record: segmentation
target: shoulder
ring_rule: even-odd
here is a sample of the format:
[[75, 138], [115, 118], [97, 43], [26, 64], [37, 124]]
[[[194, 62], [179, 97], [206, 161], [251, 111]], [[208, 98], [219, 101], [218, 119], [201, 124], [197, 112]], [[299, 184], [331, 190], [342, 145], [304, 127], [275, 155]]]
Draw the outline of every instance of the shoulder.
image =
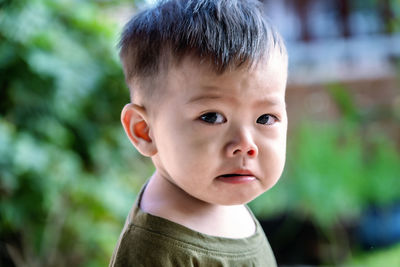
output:
[[193, 259], [191, 249], [186, 244], [162, 234], [155, 232], [134, 225], [130, 225], [124, 233], [118, 246], [115, 250], [110, 266], [167, 266], [192, 266]]

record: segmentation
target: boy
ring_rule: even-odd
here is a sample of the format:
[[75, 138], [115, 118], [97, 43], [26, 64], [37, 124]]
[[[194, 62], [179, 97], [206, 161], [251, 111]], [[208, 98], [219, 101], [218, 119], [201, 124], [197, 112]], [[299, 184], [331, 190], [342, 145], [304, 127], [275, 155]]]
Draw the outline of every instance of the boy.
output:
[[285, 103], [285, 91], [287, 76], [287, 56], [285, 47], [281, 38], [267, 21], [257, 1], [249, 0], [166, 0], [134, 17], [125, 27], [120, 44], [120, 54], [127, 83], [131, 92], [131, 103], [124, 107], [121, 118], [127, 136], [140, 153], [152, 159], [156, 170], [142, 190], [127, 220], [109, 266], [276, 266], [274, 256], [260, 225], [245, 204], [270, 188], [277, 182], [284, 169], [287, 121]]

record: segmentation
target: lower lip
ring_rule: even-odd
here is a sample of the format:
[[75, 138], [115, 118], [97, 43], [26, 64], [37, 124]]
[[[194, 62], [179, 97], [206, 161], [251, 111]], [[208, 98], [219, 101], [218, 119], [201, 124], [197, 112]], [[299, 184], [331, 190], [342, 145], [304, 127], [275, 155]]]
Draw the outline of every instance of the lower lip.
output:
[[218, 177], [218, 180], [226, 183], [235, 184], [242, 184], [249, 183], [257, 179], [253, 176], [231, 176], [229, 177]]

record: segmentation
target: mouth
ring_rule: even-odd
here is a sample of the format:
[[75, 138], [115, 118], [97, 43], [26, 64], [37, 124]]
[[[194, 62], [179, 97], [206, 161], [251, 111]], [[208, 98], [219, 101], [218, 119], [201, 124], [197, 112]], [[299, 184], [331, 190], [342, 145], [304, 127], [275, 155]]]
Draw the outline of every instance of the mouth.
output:
[[232, 173], [224, 174], [217, 177], [218, 180], [224, 182], [234, 184], [239, 184], [248, 183], [253, 181], [257, 179], [256, 178], [252, 172], [245, 170], [240, 170]]

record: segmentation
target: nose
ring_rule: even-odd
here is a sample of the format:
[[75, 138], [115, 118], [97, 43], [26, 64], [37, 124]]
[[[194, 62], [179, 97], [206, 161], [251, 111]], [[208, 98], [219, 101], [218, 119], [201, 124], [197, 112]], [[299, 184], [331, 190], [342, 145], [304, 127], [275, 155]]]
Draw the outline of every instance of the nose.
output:
[[255, 143], [253, 139], [252, 134], [244, 129], [239, 129], [241, 130], [238, 130], [236, 135], [232, 138], [231, 138], [226, 146], [226, 155], [229, 157], [242, 156], [246, 156], [252, 158], [253, 158], [257, 157], [258, 153], [258, 148]]

